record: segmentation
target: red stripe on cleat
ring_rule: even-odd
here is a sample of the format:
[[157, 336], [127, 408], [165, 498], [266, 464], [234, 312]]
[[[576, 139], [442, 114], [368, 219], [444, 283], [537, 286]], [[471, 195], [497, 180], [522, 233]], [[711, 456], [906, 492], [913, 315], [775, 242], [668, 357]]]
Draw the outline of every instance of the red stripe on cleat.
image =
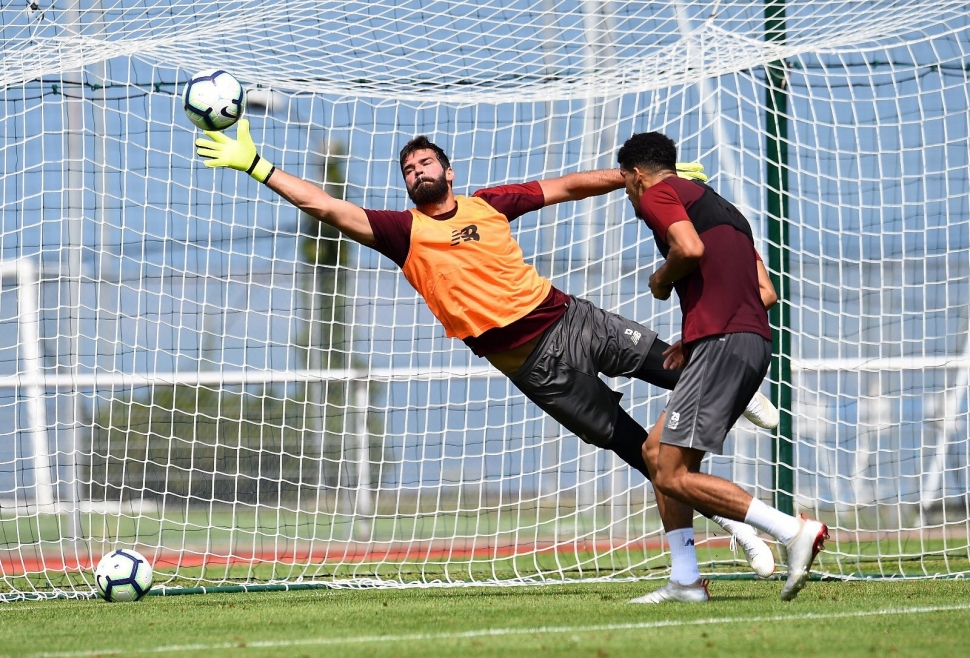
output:
[[829, 538], [828, 529], [826, 525], [822, 523], [820, 531], [817, 536], [813, 545], [813, 560], [824, 547], [824, 541]]

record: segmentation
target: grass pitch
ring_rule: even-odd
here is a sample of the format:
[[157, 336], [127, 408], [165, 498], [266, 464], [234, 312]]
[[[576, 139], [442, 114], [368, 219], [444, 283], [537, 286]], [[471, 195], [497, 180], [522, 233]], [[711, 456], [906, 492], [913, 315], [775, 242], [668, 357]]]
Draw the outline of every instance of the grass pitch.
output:
[[917, 581], [812, 582], [792, 604], [778, 601], [781, 582], [715, 581], [710, 587], [715, 600], [708, 604], [628, 605], [627, 600], [661, 585], [663, 581], [584, 584], [540, 587], [380, 590], [339, 590], [162, 597], [152, 596], [133, 604], [109, 604], [99, 600], [9, 603], [0, 605], [0, 657], [151, 655], [188, 657], [237, 656], [523, 656], [631, 656], [652, 653], [713, 656], [806, 655], [860, 656], [887, 655], [966, 656], [970, 624], [970, 582], [963, 580]]

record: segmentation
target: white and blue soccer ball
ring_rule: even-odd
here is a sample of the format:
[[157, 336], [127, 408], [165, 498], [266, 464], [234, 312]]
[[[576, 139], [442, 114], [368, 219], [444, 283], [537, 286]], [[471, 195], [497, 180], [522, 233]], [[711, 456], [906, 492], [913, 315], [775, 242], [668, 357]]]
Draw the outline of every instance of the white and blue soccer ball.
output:
[[183, 93], [184, 109], [190, 121], [196, 126], [204, 130], [222, 131], [233, 125], [242, 116], [245, 109], [245, 91], [241, 84], [228, 72], [219, 69], [203, 70], [193, 76], [185, 87]]
[[151, 565], [145, 557], [133, 549], [117, 549], [103, 556], [95, 569], [95, 580], [98, 593], [108, 602], [136, 601], [143, 597], [151, 588], [153, 581], [153, 573]]

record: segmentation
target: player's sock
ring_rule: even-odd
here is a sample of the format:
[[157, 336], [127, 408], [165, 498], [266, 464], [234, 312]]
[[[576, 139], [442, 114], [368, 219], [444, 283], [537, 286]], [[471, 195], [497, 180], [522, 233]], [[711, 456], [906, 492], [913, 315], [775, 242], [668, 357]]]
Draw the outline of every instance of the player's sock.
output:
[[801, 527], [800, 519], [788, 515], [764, 503], [757, 498], [753, 498], [745, 517], [745, 522], [774, 537], [784, 544], [788, 543], [797, 535]]
[[647, 437], [648, 432], [627, 414], [623, 409], [619, 407], [612, 438], [607, 448], [615, 453], [625, 462], [640, 472], [649, 480], [650, 476], [645, 462], [642, 455], [642, 447]]
[[674, 530], [666, 533], [671, 552], [672, 567], [670, 580], [682, 585], [692, 584], [700, 578], [696, 555], [694, 533], [693, 527]]
[[632, 375], [636, 378], [663, 389], [672, 390], [681, 376], [682, 370], [668, 370], [663, 367], [664, 359], [663, 353], [670, 345], [657, 337], [651, 346], [647, 356], [637, 371]]

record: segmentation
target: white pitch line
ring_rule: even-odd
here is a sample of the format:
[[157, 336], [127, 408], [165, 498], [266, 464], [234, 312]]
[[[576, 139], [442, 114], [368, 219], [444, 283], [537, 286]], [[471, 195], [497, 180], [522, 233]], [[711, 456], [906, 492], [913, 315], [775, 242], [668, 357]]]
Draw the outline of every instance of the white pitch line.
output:
[[196, 651], [213, 651], [225, 649], [276, 648], [393, 642], [435, 641], [518, 635], [581, 633], [684, 627], [719, 624], [778, 622], [904, 615], [970, 610], [970, 603], [941, 606], [934, 606], [907, 608], [888, 608], [879, 610], [744, 617], [712, 618], [692, 620], [667, 620], [648, 622], [579, 626], [563, 626], [520, 628], [499, 628], [447, 633], [387, 635], [376, 635], [338, 638], [328, 637], [297, 640], [244, 641], [200, 644], [171, 645], [140, 649], [105, 649], [63, 652], [45, 652], [30, 654], [28, 658], [79, 658], [94, 656], [169, 653]]

